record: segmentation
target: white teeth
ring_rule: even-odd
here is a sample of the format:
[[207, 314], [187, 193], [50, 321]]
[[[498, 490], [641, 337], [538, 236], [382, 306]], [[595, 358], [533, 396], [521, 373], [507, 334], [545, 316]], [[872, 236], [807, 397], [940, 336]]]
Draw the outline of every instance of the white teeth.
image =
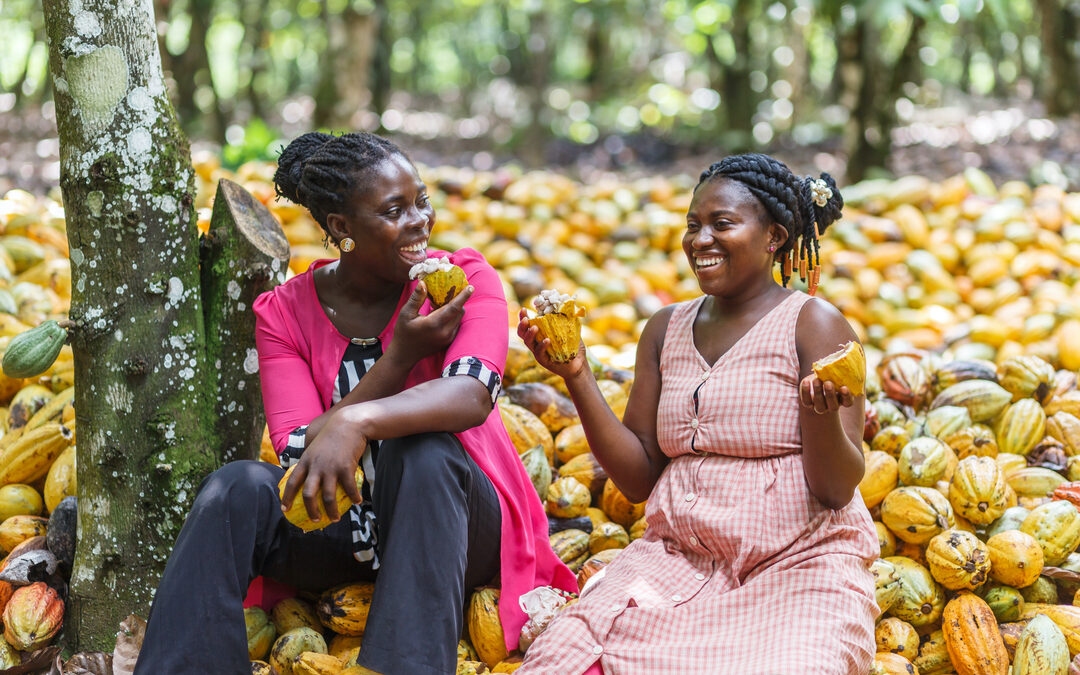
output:
[[726, 258], [720, 257], [714, 257], [710, 258], [700, 258], [696, 260], [696, 265], [699, 267], [703, 267], [716, 265], [722, 262]]
[[401, 250], [409, 252], [420, 252], [425, 251], [427, 246], [427, 242], [425, 241], [411, 246], [402, 248]]

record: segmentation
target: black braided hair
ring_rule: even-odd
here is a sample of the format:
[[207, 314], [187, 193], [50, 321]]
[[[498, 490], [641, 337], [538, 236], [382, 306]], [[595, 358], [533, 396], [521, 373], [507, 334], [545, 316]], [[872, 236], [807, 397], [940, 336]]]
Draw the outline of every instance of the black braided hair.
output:
[[347, 201], [357, 188], [364, 174], [379, 163], [395, 155], [405, 156], [400, 148], [384, 138], [365, 132], [358, 132], [335, 135], [311, 131], [295, 139], [281, 152], [274, 178], [277, 195], [308, 208], [312, 216], [329, 236], [326, 219], [329, 213], [344, 213]]
[[[820, 267], [818, 238], [830, 224], [839, 219], [844, 202], [833, 177], [823, 172], [818, 180], [810, 176], [804, 178], [796, 177], [784, 163], [764, 154], [752, 153], [730, 156], [713, 164], [702, 173], [695, 190], [703, 184], [717, 178], [728, 178], [742, 183], [760, 202], [775, 222], [784, 227], [790, 235], [775, 254], [775, 259], [782, 261], [782, 282], [785, 286], [795, 270], [799, 271], [801, 279], [809, 281], [811, 294], [816, 290]], [[815, 184], [832, 192], [822, 207], [815, 200]]]

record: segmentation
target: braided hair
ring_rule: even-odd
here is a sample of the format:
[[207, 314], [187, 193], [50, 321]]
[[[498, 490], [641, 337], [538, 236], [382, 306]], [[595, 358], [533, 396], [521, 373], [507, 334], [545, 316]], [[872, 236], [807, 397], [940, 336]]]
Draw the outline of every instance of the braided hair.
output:
[[695, 192], [702, 184], [717, 178], [727, 178], [743, 184], [760, 202], [775, 222], [785, 228], [789, 236], [776, 253], [774, 258], [782, 261], [781, 281], [785, 285], [797, 269], [801, 279], [808, 282], [810, 295], [815, 292], [820, 278], [820, 267], [818, 239], [826, 228], [840, 217], [844, 201], [833, 178], [827, 173], [822, 173], [819, 179], [795, 176], [785, 164], [767, 155], [754, 153], [730, 156], [713, 164], [701, 174]]
[[307, 207], [313, 217], [328, 235], [327, 216], [332, 213], [344, 213], [349, 198], [357, 188], [364, 174], [379, 163], [395, 155], [406, 156], [399, 147], [384, 138], [365, 132], [358, 132], [335, 135], [319, 132], [312, 132], [301, 135], [288, 144], [280, 154], [274, 180], [277, 194], [297, 204]]

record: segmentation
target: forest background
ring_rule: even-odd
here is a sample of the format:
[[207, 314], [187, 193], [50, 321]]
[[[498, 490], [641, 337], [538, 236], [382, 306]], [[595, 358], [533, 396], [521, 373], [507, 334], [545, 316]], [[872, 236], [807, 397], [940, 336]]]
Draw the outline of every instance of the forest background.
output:
[[[506, 0], [425, 0], [154, 0], [161, 55], [179, 118], [195, 149], [221, 153], [230, 167], [255, 158], [272, 158], [283, 140], [312, 128], [363, 129], [390, 134], [423, 163], [490, 167], [510, 162], [532, 166], [559, 166], [586, 179], [594, 170], [695, 171], [724, 152], [753, 149], [776, 153], [801, 170], [829, 170], [850, 182], [879, 173], [945, 176], [974, 165], [997, 177], [1076, 185], [1080, 176], [1080, 3], [1075, 0], [725, 0]], [[14, 186], [42, 192], [58, 182], [59, 165], [42, 8], [36, 0], [2, 0], [0, 12], [0, 193]]]

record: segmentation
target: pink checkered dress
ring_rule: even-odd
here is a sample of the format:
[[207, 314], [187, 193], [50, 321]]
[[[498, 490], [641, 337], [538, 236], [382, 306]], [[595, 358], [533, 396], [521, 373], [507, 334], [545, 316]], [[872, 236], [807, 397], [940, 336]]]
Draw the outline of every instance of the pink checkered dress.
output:
[[859, 495], [836, 512], [825, 507], [810, 493], [804, 477], [799, 422], [799, 364], [795, 342], [795, 324], [808, 295], [794, 291], [710, 367], [693, 344], [692, 325], [703, 299], [679, 304], [671, 317], [661, 356], [662, 391], [658, 413], [658, 441], [671, 460], [648, 499], [646, 534], [626, 548], [532, 646], [518, 675], [577, 675], [600, 664], [607, 675], [696, 674], [866, 674], [874, 653], [874, 622], [878, 614], [868, 565], [880, 552], [871, 519]]

